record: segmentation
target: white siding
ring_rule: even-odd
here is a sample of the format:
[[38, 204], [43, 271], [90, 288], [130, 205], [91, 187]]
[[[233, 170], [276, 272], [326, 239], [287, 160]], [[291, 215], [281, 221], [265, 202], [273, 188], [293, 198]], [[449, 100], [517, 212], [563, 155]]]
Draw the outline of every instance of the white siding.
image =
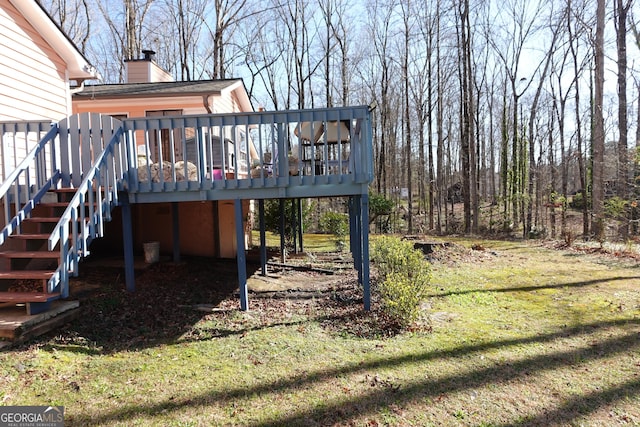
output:
[[231, 99], [231, 94], [227, 92], [222, 92], [221, 96], [217, 96], [213, 98], [213, 107], [212, 109], [214, 113], [227, 113], [234, 112], [234, 107], [233, 103]]
[[70, 111], [70, 98], [65, 71], [66, 67], [60, 56], [55, 53], [51, 47], [7, 0], [0, 0], [0, 120], [40, 120], [44, 119], [59, 120], [67, 116]]
[[151, 62], [150, 71], [150, 82], [169, 82], [174, 81], [173, 77], [163, 69], [156, 64]]

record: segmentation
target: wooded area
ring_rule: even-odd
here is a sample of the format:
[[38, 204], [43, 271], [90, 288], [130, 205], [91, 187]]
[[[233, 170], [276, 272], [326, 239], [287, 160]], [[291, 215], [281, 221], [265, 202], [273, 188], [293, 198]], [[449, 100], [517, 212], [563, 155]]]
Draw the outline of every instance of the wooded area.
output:
[[[105, 82], [123, 82], [125, 60], [138, 58], [142, 49], [156, 50], [158, 63], [180, 80], [243, 77], [254, 105], [276, 110], [370, 104], [373, 109], [375, 175], [371, 191], [395, 201], [397, 215], [379, 229], [408, 232], [517, 232], [526, 238], [540, 236], [626, 239], [638, 234], [639, 163], [637, 154], [640, 143], [640, 76], [638, 65], [640, 36], [635, 25], [633, 0], [508, 0], [499, 2], [475, 0], [374, 0], [370, 1], [316, 0], [40, 0], [44, 6], [102, 74]], [[567, 217], [572, 208], [581, 210], [581, 226], [572, 226]], [[630, 147], [629, 136], [633, 129], [637, 137]]]

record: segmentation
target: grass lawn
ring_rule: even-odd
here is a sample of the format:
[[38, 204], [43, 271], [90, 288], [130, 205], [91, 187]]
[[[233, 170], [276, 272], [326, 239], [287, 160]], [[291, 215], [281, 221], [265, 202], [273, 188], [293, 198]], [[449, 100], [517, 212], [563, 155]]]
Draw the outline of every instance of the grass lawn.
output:
[[[346, 290], [354, 284], [353, 274], [336, 277], [336, 286], [304, 298], [269, 298], [250, 295], [250, 312], [240, 312], [232, 284], [224, 283], [214, 264], [160, 265], [137, 275], [139, 292], [132, 296], [124, 293], [119, 271], [95, 270], [81, 280], [102, 284], [82, 305], [83, 316], [61, 331], [0, 354], [0, 402], [4, 405], [64, 405], [66, 425], [181, 426], [249, 425], [254, 426], [427, 426], [431, 425], [472, 426], [591, 426], [640, 425], [640, 273], [638, 261], [605, 255], [554, 249], [536, 243], [457, 240], [453, 246], [434, 255], [431, 294], [423, 309], [429, 326], [391, 337], [358, 328], [371, 322], [376, 313], [364, 313], [359, 302]], [[214, 304], [204, 311], [194, 310], [198, 303]], [[304, 279], [314, 283], [313, 274]]]

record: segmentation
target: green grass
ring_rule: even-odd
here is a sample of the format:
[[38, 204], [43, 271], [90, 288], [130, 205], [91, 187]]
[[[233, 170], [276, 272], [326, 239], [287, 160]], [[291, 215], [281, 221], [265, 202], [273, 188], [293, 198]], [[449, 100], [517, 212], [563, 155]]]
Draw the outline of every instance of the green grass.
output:
[[[44, 337], [24, 347], [0, 353], [0, 401], [4, 405], [64, 405], [67, 425], [147, 426], [269, 425], [452, 426], [574, 425], [579, 426], [640, 425], [640, 271], [636, 264], [522, 243], [482, 241], [485, 251], [460, 250], [454, 260], [434, 263], [432, 289], [425, 312], [431, 319], [431, 332], [411, 332], [384, 339], [368, 339], [327, 328], [326, 309], [321, 302], [296, 299], [285, 301], [258, 301], [250, 295], [252, 311], [223, 310], [203, 315], [184, 334], [130, 348], [105, 346], [89, 337], [78, 336], [74, 324], [51, 337]], [[455, 240], [467, 248], [478, 241]]]
[[[303, 239], [303, 244], [305, 252], [332, 252], [336, 251], [336, 246], [337, 238], [333, 235], [317, 233], [312, 234], [304, 234]], [[267, 247], [279, 249], [280, 247], [280, 238], [279, 234], [269, 232], [265, 232]], [[260, 238], [259, 231], [254, 230], [252, 233], [252, 239], [255, 244], [259, 246]]]

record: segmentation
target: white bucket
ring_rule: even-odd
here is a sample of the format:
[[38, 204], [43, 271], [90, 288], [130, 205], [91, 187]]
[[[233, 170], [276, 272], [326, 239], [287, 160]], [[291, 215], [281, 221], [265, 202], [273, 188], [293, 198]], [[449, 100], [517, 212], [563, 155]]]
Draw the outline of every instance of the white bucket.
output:
[[159, 261], [160, 243], [156, 241], [152, 242], [143, 243], [145, 262], [150, 264], [155, 263]]

